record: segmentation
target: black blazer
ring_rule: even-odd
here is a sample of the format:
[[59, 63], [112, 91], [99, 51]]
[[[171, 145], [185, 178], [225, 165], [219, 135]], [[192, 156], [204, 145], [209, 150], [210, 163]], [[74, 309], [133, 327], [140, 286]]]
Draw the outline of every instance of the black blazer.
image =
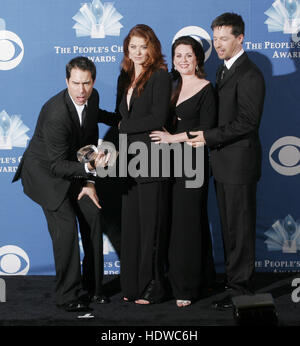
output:
[[[218, 127], [204, 131], [204, 136], [207, 144], [211, 150], [211, 164], [214, 177], [218, 182], [232, 184], [245, 184], [257, 181], [260, 177], [261, 173], [261, 146], [258, 132], [263, 109], [264, 98], [265, 94], [265, 84], [263, 76], [261, 72], [255, 64], [251, 62], [246, 53], [243, 53], [232, 66], [225, 77], [217, 84], [218, 100]], [[217, 81], [219, 80], [220, 68], [217, 77]]]
[[98, 92], [94, 89], [88, 101], [88, 110], [85, 122], [81, 129], [77, 112], [66, 88], [51, 99], [42, 107], [37, 123], [34, 134], [23, 156], [22, 160], [14, 177], [13, 182], [21, 178], [24, 190], [29, 197], [42, 206], [50, 210], [56, 210], [64, 199], [73, 179], [95, 179], [91, 174], [86, 173], [84, 165], [78, 162], [76, 154], [79, 148], [86, 145], [91, 144], [97, 145], [98, 139], [98, 123], [105, 115], [103, 111], [99, 110], [99, 97]]
[[[163, 126], [165, 126], [169, 116], [169, 109], [171, 93], [171, 79], [168, 72], [162, 69], [159, 69], [153, 73], [145, 85], [144, 89], [138, 97], [137, 92], [135, 88], [130, 100], [130, 104], [128, 109], [126, 92], [121, 95], [119, 109], [122, 118], [119, 129], [121, 134], [127, 134], [128, 136], [127, 140], [129, 145], [134, 142], [141, 142], [145, 144], [148, 150], [148, 172], [147, 177], [137, 177], [134, 179], [138, 182], [146, 182], [155, 181], [158, 179], [164, 179], [161, 177], [151, 177], [151, 139], [149, 135], [152, 130], [161, 130]], [[162, 167], [161, 162], [162, 161], [154, 163]], [[119, 77], [119, 83], [122, 84], [122, 82]]]

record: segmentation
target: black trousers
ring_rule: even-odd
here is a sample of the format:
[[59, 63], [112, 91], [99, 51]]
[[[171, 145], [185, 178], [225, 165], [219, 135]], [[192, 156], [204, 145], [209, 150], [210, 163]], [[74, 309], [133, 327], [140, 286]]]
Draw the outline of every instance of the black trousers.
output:
[[155, 280], [155, 285], [153, 289], [153, 300], [160, 300], [164, 294], [164, 282], [165, 266], [167, 258], [166, 240], [167, 234], [168, 210], [168, 190], [169, 186], [167, 181], [160, 181], [156, 182], [140, 183], [133, 182], [124, 196], [122, 202], [122, 227], [121, 250], [121, 282], [122, 292], [124, 296], [131, 300], [140, 299], [151, 280]]
[[[103, 268], [103, 247], [101, 217], [101, 212], [94, 204], [88, 196], [84, 196], [81, 200], [77, 200], [79, 189], [72, 187], [67, 197], [56, 211], [52, 211], [42, 208], [47, 220], [49, 232], [52, 240], [56, 274], [56, 303], [59, 305], [67, 303], [78, 298], [86, 290], [88, 293], [97, 295], [102, 293]], [[79, 247], [77, 220], [79, 225], [84, 252], [84, 257], [82, 265], [82, 277], [81, 273], [80, 254]]]
[[256, 229], [256, 183], [248, 184], [224, 184], [215, 181], [215, 185], [219, 210], [220, 215], [223, 240], [226, 271], [226, 275], [227, 285], [232, 288], [232, 295], [247, 294], [253, 292], [253, 276], [255, 268], [255, 251]]

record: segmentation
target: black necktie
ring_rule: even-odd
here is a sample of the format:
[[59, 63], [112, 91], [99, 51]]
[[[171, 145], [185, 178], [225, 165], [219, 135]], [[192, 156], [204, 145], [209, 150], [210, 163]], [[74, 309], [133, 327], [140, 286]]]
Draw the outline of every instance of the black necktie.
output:
[[85, 104], [83, 111], [82, 110], [81, 121], [81, 127], [85, 126], [84, 125], [85, 120], [87, 112], [87, 107]]
[[224, 66], [221, 72], [220, 80], [222, 80], [226, 77], [225, 76], [229, 70], [228, 69], [224, 63]]

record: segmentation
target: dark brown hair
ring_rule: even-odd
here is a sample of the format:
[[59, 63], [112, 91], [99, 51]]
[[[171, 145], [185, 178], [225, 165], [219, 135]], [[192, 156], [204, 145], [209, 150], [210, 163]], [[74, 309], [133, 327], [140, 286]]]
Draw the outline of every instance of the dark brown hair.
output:
[[237, 37], [242, 34], [244, 35], [245, 27], [244, 21], [240, 15], [233, 13], [226, 12], [214, 19], [211, 25], [211, 29], [213, 30], [217, 27], [228, 26], [232, 27], [232, 34], [236, 37]]
[[74, 68], [77, 68], [83, 71], [89, 71], [91, 72], [92, 80], [95, 81], [96, 77], [96, 69], [95, 65], [91, 60], [86, 57], [80, 56], [78, 56], [69, 61], [67, 65], [66, 66], [66, 79], [69, 80], [71, 74], [71, 70]]
[[181, 90], [182, 84], [182, 79], [178, 71], [176, 71], [174, 67], [174, 63], [175, 51], [178, 46], [182, 44], [191, 46], [192, 49], [196, 57], [197, 63], [197, 67], [195, 73], [196, 76], [200, 79], [205, 77], [204, 65], [205, 55], [203, 48], [200, 42], [196, 40], [190, 36], [181, 36], [175, 40], [172, 46], [172, 73], [174, 80], [179, 80], [175, 88], [172, 93], [171, 100], [172, 105], [176, 104]]
[[122, 63], [122, 67], [128, 76], [128, 82], [126, 86], [127, 90], [133, 82], [135, 77], [134, 65], [131, 59], [129, 59], [129, 53], [128, 48], [130, 41], [133, 36], [140, 37], [144, 39], [147, 46], [148, 53], [148, 57], [143, 66], [143, 70], [136, 82], [135, 86], [137, 89], [137, 93], [139, 96], [143, 89], [145, 84], [149, 79], [154, 72], [158, 69], [162, 69], [167, 70], [167, 66], [161, 51], [161, 46], [160, 42], [152, 29], [148, 26], [144, 24], [138, 24], [132, 28], [124, 40], [123, 46], [124, 52], [124, 57]]

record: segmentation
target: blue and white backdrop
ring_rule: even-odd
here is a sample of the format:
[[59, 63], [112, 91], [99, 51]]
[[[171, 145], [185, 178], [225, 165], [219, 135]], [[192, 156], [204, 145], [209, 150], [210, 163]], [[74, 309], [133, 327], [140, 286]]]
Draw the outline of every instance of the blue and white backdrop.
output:
[[[41, 208], [24, 195], [20, 183], [10, 184], [24, 151], [32, 135], [41, 106], [49, 98], [65, 87], [65, 64], [76, 55], [85, 55], [95, 62], [98, 74], [95, 86], [101, 94], [101, 107], [108, 110], [115, 110], [116, 82], [120, 68], [123, 40], [130, 28], [139, 23], [144, 23], [152, 27], [160, 40], [170, 68], [171, 44], [176, 35], [194, 35], [201, 39], [206, 55], [206, 69], [209, 81], [215, 82], [215, 72], [220, 62], [212, 47], [211, 21], [222, 12], [233, 11], [242, 15], [246, 23], [245, 50], [263, 72], [266, 82], [267, 92], [260, 132], [263, 146], [263, 173], [258, 187], [257, 246], [256, 265], [257, 271], [300, 271], [300, 210], [299, 205], [300, 179], [300, 38], [298, 33], [300, 28], [300, 0], [211, 0], [207, 1], [191, 0], [180, 1], [176, 0], [117, 0], [110, 2], [95, 0], [1, 0], [0, 7], [0, 227], [0, 275], [53, 275], [54, 271], [51, 241]], [[117, 223], [113, 224], [117, 216], [107, 220], [110, 235], [104, 237], [105, 274], [120, 273], [120, 264], [117, 250], [119, 229]], [[209, 212], [216, 268], [219, 273], [224, 270], [222, 243], [214, 189], [212, 183], [209, 198]], [[104, 138], [110, 129], [101, 124], [99, 128], [100, 137]], [[112, 195], [117, 201], [111, 203], [113, 212], [118, 213], [118, 194]]]

